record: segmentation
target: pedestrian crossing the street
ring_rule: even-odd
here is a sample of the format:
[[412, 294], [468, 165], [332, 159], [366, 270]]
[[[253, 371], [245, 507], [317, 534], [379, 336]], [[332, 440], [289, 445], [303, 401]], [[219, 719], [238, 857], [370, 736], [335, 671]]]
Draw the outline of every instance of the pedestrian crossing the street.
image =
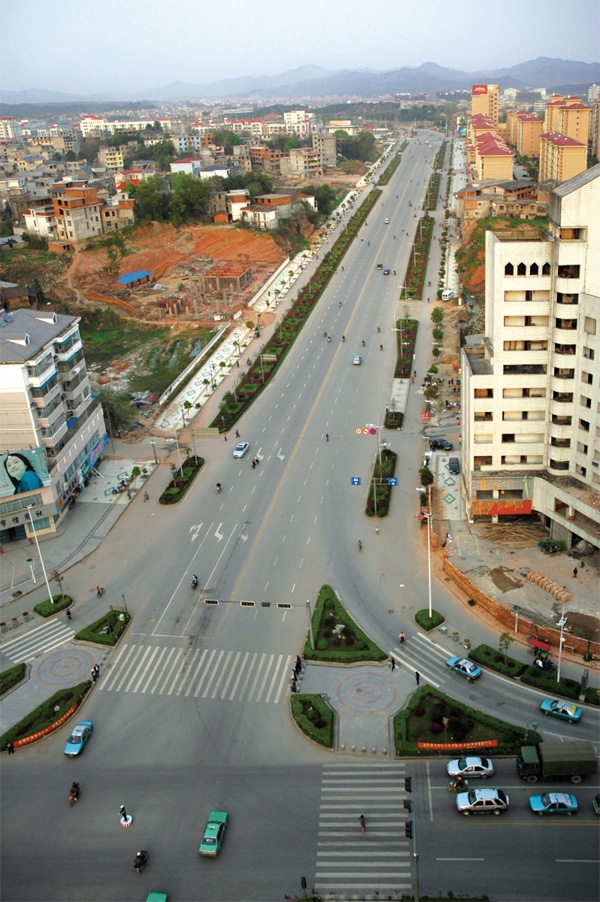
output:
[[73, 630], [63, 622], [54, 620], [33, 629], [14, 639], [2, 642], [0, 649], [7, 657], [16, 662], [29, 662], [41, 655], [49, 652], [71, 640], [74, 634]]
[[[405, 822], [409, 815], [403, 805], [405, 764], [388, 761], [376, 764], [341, 764], [324, 767], [320, 803], [316, 877], [316, 889], [325, 898], [366, 898], [363, 894], [376, 892], [385, 898], [401, 898], [411, 887], [411, 841], [405, 838]], [[362, 814], [367, 827], [362, 835], [360, 820]]]
[[99, 687], [101, 691], [198, 698], [223, 701], [239, 701], [269, 704], [277, 704], [286, 699], [292, 673], [293, 659], [291, 655], [272, 653], [255, 653], [220, 649], [197, 649], [193, 651], [182, 647], [130, 645], [124, 647], [116, 663], [105, 675]]
[[439, 666], [445, 663], [449, 655], [420, 633], [417, 633], [409, 642], [395, 647], [392, 652], [396, 662], [410, 671], [419, 671], [421, 682], [426, 683], [438, 689], [442, 682], [439, 677]]

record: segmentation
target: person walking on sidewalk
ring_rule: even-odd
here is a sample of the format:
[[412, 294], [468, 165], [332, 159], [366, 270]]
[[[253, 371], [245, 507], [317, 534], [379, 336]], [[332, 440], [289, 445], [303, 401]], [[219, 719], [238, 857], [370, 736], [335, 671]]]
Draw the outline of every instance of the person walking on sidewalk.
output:
[[399, 640], [401, 645], [405, 643], [405, 633], [402, 631], [399, 635]]
[[11, 741], [7, 741], [5, 746], [8, 754], [14, 754], [14, 745]]
[[67, 609], [66, 614], [68, 621], [71, 621], [72, 617], [72, 615], [70, 609]]
[[420, 673], [417, 671], [415, 671], [415, 677], [417, 686], [421, 685], [420, 684]]

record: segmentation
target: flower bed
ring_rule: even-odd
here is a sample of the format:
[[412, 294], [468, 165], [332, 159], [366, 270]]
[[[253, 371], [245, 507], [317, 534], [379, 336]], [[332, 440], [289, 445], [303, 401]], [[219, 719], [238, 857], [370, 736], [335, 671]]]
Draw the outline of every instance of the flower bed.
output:
[[101, 618], [78, 632], [74, 637], [76, 640], [92, 642], [104, 646], [115, 646], [125, 630], [131, 618], [128, 613], [111, 610]]
[[45, 618], [57, 613], [71, 606], [73, 600], [70, 595], [60, 594], [52, 597], [52, 599], [46, 599], [34, 606], [34, 611], [41, 616]]
[[445, 621], [445, 618], [438, 612], [432, 609], [432, 615], [430, 618], [428, 609], [422, 609], [415, 614], [415, 620], [420, 627], [427, 631], [430, 631], [442, 625]]
[[182, 465], [181, 469], [177, 468], [173, 478], [159, 498], [159, 504], [173, 504], [178, 502], [182, 499], [200, 471], [204, 463], [204, 459], [196, 457], [194, 458], [188, 458]]
[[0, 673], [0, 696], [6, 693], [20, 682], [21, 682], [25, 675], [26, 669], [26, 664], [22, 662]]
[[422, 298], [424, 282], [429, 256], [430, 247], [434, 226], [434, 219], [426, 214], [419, 222], [413, 242], [413, 249], [410, 255], [403, 283], [400, 299]]
[[377, 457], [375, 464], [365, 511], [367, 516], [382, 518], [388, 515], [391, 500], [393, 487], [388, 484], [388, 479], [394, 476], [397, 460], [397, 454], [389, 449], [384, 449]]
[[380, 661], [388, 659], [386, 653], [369, 638], [356, 624], [338, 600], [331, 586], [326, 584], [321, 587], [312, 619], [312, 626], [316, 649], [311, 648], [310, 637], [307, 637], [303, 653], [305, 660], [315, 660], [336, 663], [355, 663], [361, 661]]
[[43, 703], [34, 709], [14, 726], [4, 733], [0, 739], [0, 747], [5, 748], [7, 740], [12, 742], [16, 748], [41, 738], [61, 726], [68, 718], [74, 714], [91, 688], [92, 683], [88, 680], [70, 688], [62, 688]]
[[476, 663], [507, 676], [514, 678], [518, 678], [521, 682], [545, 691], [554, 697], [558, 695], [577, 700], [581, 690], [581, 684], [574, 680], [563, 678], [557, 683], [556, 674], [550, 671], [546, 671], [536, 666], [525, 664], [514, 659], [485, 644], [481, 644], [469, 652], [468, 657]]
[[[476, 744], [497, 740], [497, 753], [501, 755], [515, 755], [524, 741], [525, 729], [485, 714], [460, 702], [429, 686], [422, 686], [411, 697], [406, 707], [394, 716], [394, 736], [397, 756], [431, 755], [448, 756], [448, 751], [419, 748], [419, 742], [463, 742], [465, 751]], [[528, 739], [531, 743], [541, 741], [542, 737], [530, 730]], [[447, 728], [443, 725], [447, 719]]]
[[314, 694], [292, 694], [291, 699], [291, 705], [292, 715], [299, 728], [312, 740], [328, 748], [333, 748], [333, 742], [335, 715], [333, 711], [326, 703], [320, 695]]

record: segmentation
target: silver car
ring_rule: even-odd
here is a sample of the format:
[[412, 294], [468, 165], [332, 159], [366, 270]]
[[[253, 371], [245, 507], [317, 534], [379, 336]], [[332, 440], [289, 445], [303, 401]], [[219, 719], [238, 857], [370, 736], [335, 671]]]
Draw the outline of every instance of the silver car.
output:
[[507, 809], [509, 805], [509, 797], [500, 789], [486, 789], [484, 790], [471, 790], [467, 792], [459, 793], [456, 797], [456, 806], [458, 811], [466, 816], [473, 814], [491, 814], [498, 815]]
[[494, 774], [494, 768], [491, 760], [487, 758], [477, 757], [465, 757], [450, 761], [447, 766], [447, 772], [450, 777], [455, 778], [460, 775], [465, 778], [477, 778], [486, 779]]
[[233, 452], [233, 457], [237, 459], [243, 458], [248, 451], [250, 446], [249, 442], [239, 442]]

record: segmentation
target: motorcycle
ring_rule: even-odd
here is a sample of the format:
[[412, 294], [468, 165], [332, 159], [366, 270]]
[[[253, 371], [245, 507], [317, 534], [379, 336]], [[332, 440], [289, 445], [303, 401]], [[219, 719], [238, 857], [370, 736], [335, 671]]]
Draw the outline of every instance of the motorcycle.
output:
[[195, 590], [198, 586], [199, 581], [197, 576], [195, 575], [194, 575], [191, 582], [191, 590]]
[[69, 796], [69, 805], [72, 807], [78, 799], [80, 790], [79, 783], [75, 782], [74, 781], [70, 789]]
[[447, 787], [447, 791], [457, 793], [469, 790], [468, 789], [468, 781], [464, 780], [460, 781], [454, 780], [449, 783]]
[[134, 864], [135, 869], [138, 874], [140, 874], [146, 865], [148, 858], [148, 853], [146, 850], [142, 850], [136, 853]]

